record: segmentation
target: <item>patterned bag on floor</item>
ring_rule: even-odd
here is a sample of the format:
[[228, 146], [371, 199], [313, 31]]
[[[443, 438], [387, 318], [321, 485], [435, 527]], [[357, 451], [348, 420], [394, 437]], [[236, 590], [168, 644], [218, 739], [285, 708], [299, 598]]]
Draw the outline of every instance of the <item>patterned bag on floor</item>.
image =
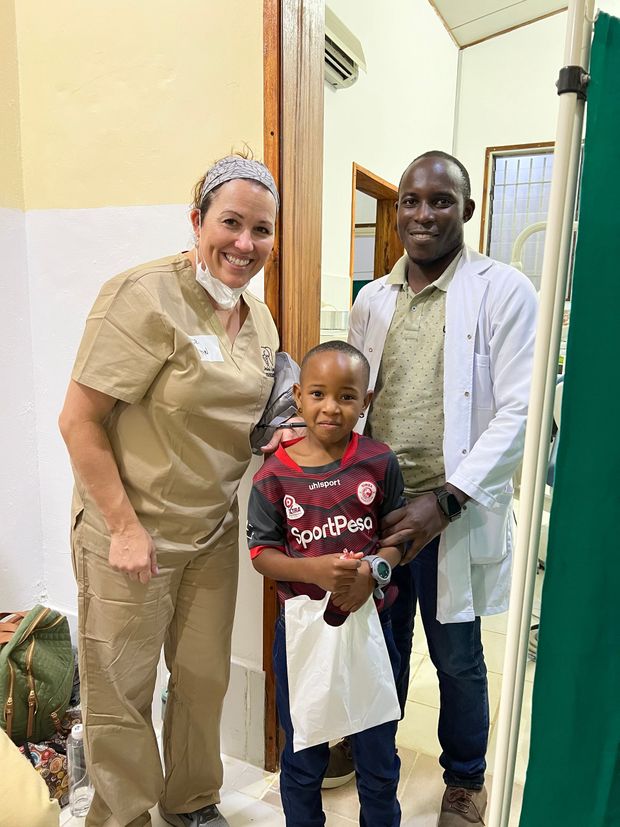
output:
[[66, 741], [73, 725], [81, 722], [81, 713], [79, 709], [72, 709], [67, 711], [60, 725], [60, 730], [54, 740], [37, 744], [26, 742], [19, 749], [45, 781], [49, 791], [50, 798], [57, 800], [61, 807], [65, 807], [69, 802], [69, 779], [67, 767], [66, 746]]

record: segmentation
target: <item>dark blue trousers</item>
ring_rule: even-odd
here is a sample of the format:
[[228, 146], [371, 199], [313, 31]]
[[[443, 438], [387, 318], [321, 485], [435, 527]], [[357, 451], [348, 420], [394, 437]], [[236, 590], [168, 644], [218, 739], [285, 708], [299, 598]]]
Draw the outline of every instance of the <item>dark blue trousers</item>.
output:
[[480, 617], [471, 622], [442, 624], [436, 620], [437, 602], [437, 560], [439, 537], [424, 548], [412, 562], [405, 566], [395, 567], [391, 581], [398, 586], [399, 594], [391, 609], [393, 634], [401, 665], [396, 681], [396, 685], [403, 716], [409, 687], [410, 671], [409, 667], [417, 603], [427, 640], [430, 657], [437, 671], [440, 691], [440, 710], [438, 736], [442, 751], [439, 761], [444, 770], [444, 780], [446, 784], [474, 789], [480, 789], [484, 782], [489, 726], [487, 674], [481, 638]]
[[[287, 827], [323, 827], [325, 820], [321, 797], [321, 785], [329, 761], [329, 747], [327, 743], [293, 753], [293, 728], [290, 715], [284, 618], [282, 614], [276, 623], [273, 658], [276, 681], [276, 700], [280, 723], [285, 733], [286, 738], [281, 757], [280, 789]], [[360, 827], [398, 827], [401, 822], [401, 810], [396, 796], [401, 762], [395, 749], [396, 720], [370, 729], [350, 737], [356, 773], [356, 779], [360, 805]], [[394, 644], [388, 613], [381, 613], [382, 626], [395, 677], [399, 666], [399, 657]]]

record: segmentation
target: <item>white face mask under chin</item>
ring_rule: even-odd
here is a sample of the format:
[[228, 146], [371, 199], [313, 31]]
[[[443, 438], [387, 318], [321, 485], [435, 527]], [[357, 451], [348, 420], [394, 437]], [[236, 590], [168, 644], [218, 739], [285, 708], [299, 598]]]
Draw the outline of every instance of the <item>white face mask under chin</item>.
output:
[[196, 279], [220, 307], [229, 310], [234, 308], [242, 294], [249, 287], [249, 281], [241, 287], [233, 288], [227, 285], [211, 274], [204, 264], [200, 260], [198, 250], [196, 247]]

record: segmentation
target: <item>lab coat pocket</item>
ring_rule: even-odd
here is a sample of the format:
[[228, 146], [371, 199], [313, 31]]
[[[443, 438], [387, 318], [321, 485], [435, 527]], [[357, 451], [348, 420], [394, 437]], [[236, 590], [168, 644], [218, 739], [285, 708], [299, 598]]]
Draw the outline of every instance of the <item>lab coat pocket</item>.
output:
[[491, 410], [494, 408], [493, 388], [490, 369], [490, 356], [486, 355], [474, 353], [473, 400], [472, 398], [473, 407], [478, 409]]
[[497, 563], [504, 559], [508, 551], [508, 540], [510, 528], [512, 511], [511, 507], [512, 499], [511, 495], [507, 493], [499, 495], [497, 505], [493, 508], [487, 508], [476, 503], [468, 503], [468, 508], [470, 524], [470, 562], [474, 565]]

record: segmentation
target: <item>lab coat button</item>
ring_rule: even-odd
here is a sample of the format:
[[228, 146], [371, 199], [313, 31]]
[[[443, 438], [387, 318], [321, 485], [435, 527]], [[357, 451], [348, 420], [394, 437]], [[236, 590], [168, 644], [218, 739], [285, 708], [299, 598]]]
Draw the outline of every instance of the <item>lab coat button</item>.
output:
[[472, 335], [471, 334], [467, 334], [467, 339], [470, 340], [472, 339]]
[[371, 354], [373, 352], [373, 348], [371, 347], [368, 348], [368, 349]]
[[470, 395], [469, 391], [465, 391], [464, 394], [465, 397], [469, 397]]
[[464, 456], [467, 452], [467, 449], [462, 449], [462, 453]]

